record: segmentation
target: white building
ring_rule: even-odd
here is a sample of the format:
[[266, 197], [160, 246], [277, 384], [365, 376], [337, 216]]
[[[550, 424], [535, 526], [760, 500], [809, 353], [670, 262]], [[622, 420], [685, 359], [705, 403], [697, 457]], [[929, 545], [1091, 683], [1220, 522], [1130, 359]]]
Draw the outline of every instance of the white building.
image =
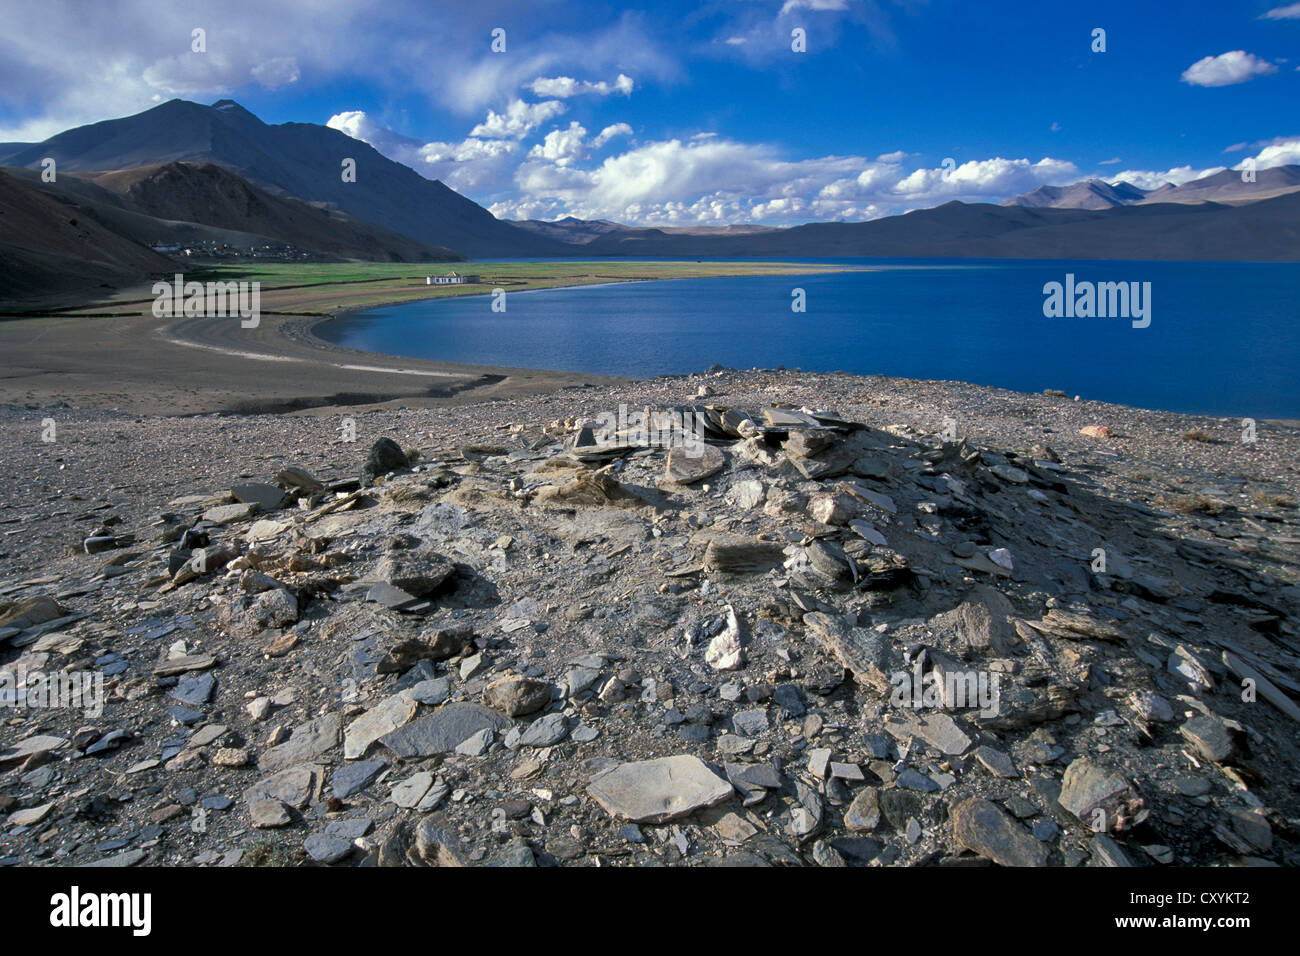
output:
[[453, 271], [445, 275], [432, 275], [426, 276], [426, 285], [461, 284], [477, 283], [481, 281], [479, 275], [459, 275]]

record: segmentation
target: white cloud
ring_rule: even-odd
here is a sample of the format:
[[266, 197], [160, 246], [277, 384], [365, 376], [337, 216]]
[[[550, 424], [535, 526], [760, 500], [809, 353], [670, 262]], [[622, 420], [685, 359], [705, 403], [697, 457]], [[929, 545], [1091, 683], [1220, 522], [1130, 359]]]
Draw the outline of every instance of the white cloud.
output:
[[589, 81], [581, 81], [565, 76], [548, 78], [540, 77], [534, 80], [529, 87], [534, 94], [541, 97], [552, 97], [567, 98], [587, 93], [591, 93], [603, 96], [616, 92], [630, 97], [634, 87], [634, 82], [630, 76], [620, 73], [612, 84], [604, 81], [593, 82]]
[[300, 73], [297, 60], [291, 57], [276, 57], [268, 60], [253, 67], [250, 72], [254, 79], [265, 88], [273, 89], [297, 82], [300, 77]]
[[[566, 131], [556, 131], [530, 153], [515, 175], [519, 196], [499, 201], [491, 209], [502, 216], [552, 218], [563, 215], [646, 224], [716, 224], [738, 222], [796, 223], [816, 219], [859, 219], [874, 218], [949, 200], [993, 201], [1049, 183], [1058, 184], [1078, 179], [1078, 169], [1070, 162], [1048, 158], [1039, 161], [996, 159], [968, 162], [955, 169], [919, 169], [909, 172], [898, 162], [872, 161], [860, 156], [830, 156], [788, 161], [767, 145], [742, 143], [713, 135], [640, 144], [589, 169], [579, 165], [565, 145], [571, 141]], [[906, 154], [901, 151], [884, 157], [901, 160]]]
[[876, 157], [877, 162], [886, 163], [897, 163], [916, 154], [905, 152], [907, 151], [899, 150], [890, 153], [882, 154]]
[[1270, 19], [1274, 20], [1289, 19], [1300, 19], [1300, 3], [1295, 3], [1287, 6], [1274, 8], [1261, 15], [1258, 19]]
[[1165, 171], [1127, 170], [1106, 179], [1112, 185], [1122, 182], [1126, 182], [1146, 191], [1156, 189], [1167, 184], [1182, 185], [1188, 182], [1222, 171], [1225, 167], [1219, 166], [1203, 169], [1195, 169], [1190, 166], [1180, 166]]
[[1196, 86], [1213, 87], [1237, 84], [1252, 80], [1255, 76], [1275, 73], [1277, 69], [1274, 64], [1241, 50], [1236, 50], [1213, 56], [1203, 57], [1180, 75], [1183, 82]]
[[624, 122], [620, 122], [605, 127], [592, 141], [591, 145], [593, 149], [598, 149], [616, 137], [621, 136], [630, 136], [634, 133], [632, 127], [628, 124]]
[[1300, 164], [1300, 136], [1290, 138], [1280, 138], [1272, 141], [1267, 145], [1254, 157], [1257, 168], [1267, 168], [1285, 165]]
[[783, 15], [799, 9], [806, 9], [812, 11], [845, 11], [849, 9], [846, 0], [786, 0], [779, 13]]
[[489, 109], [486, 120], [473, 128], [469, 136], [502, 139], [521, 139], [541, 124], [565, 112], [566, 106], [558, 100], [549, 100], [538, 103], [528, 103], [517, 99], [512, 101], [502, 114]]
[[542, 143], [534, 147], [528, 154], [529, 158], [543, 159], [554, 163], [558, 166], [566, 166], [585, 157], [587, 150], [585, 139], [587, 130], [577, 122], [571, 121], [567, 130], [556, 129], [546, 134]]
[[363, 111], [350, 111], [331, 116], [326, 125], [369, 144], [386, 157], [405, 164], [430, 179], [437, 179], [460, 191], [499, 188], [510, 184], [512, 170], [509, 163], [520, 148], [516, 142], [506, 139], [481, 139], [470, 136], [458, 143], [436, 142], [422, 142], [396, 133], [379, 125]]

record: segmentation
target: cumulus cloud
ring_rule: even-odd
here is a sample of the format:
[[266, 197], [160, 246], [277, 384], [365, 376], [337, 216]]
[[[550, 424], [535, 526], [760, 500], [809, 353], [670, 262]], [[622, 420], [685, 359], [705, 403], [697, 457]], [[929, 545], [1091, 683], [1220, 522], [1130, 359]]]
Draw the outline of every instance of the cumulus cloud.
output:
[[613, 139], [619, 136], [630, 136], [634, 133], [632, 127], [628, 124], [624, 122], [620, 122], [605, 127], [592, 141], [591, 145], [593, 149], [598, 149]]
[[1267, 168], [1285, 165], [1300, 164], [1300, 136], [1289, 138], [1279, 138], [1269, 142], [1254, 158], [1257, 168]]
[[565, 112], [566, 106], [558, 100], [549, 100], [538, 103], [529, 103], [516, 99], [510, 103], [504, 112], [498, 113], [490, 109], [485, 121], [472, 129], [469, 136], [500, 139], [522, 139], [539, 125]]
[[469, 137], [459, 142], [425, 142], [401, 135], [377, 123], [363, 111], [349, 111], [333, 115], [325, 124], [368, 144], [387, 157], [410, 167], [430, 179], [437, 179], [460, 191], [500, 188], [510, 182], [512, 170], [509, 162], [520, 149], [517, 143], [507, 139], [484, 139]]
[[1300, 19], [1300, 3], [1295, 3], [1285, 6], [1274, 8], [1261, 15], [1258, 19], [1269, 19], [1273, 20], [1292, 19]]
[[1156, 189], [1167, 184], [1180, 185], [1222, 171], [1225, 167], [1219, 166], [1203, 169], [1196, 169], [1190, 166], [1180, 166], [1165, 171], [1127, 170], [1105, 180], [1112, 185], [1125, 182], [1147, 191]]
[[1181, 76], [1183, 82], [1196, 86], [1213, 87], [1237, 84], [1249, 81], [1257, 76], [1275, 73], [1278, 69], [1274, 64], [1241, 50], [1236, 50], [1213, 56], [1204, 57], [1185, 70]]
[[604, 81], [593, 82], [589, 81], [581, 81], [565, 76], [547, 78], [539, 77], [528, 86], [534, 94], [540, 97], [550, 97], [567, 98], [588, 93], [604, 96], [616, 92], [630, 97], [634, 87], [634, 82], [630, 76], [620, 73], [612, 84]]
[[579, 130], [572, 123], [568, 131], [556, 130], [532, 150], [515, 175], [519, 197], [501, 200], [491, 208], [498, 214], [511, 217], [577, 216], [647, 224], [716, 224], [746, 221], [789, 223], [818, 219], [869, 219], [950, 200], [993, 201], [1043, 185], [1073, 181], [1079, 175], [1076, 165], [1062, 160], [993, 159], [969, 162], [953, 169], [907, 169], [901, 164], [906, 152], [889, 153], [874, 161], [860, 156], [829, 156], [798, 160], [785, 159], [771, 146], [739, 142], [714, 135], [644, 143], [586, 169], [574, 157], [573, 143]]
[[554, 163], [558, 166], [566, 166], [585, 157], [587, 149], [585, 141], [587, 130], [576, 121], [571, 121], [568, 128], [564, 130], [557, 129], [546, 134], [542, 143], [534, 147], [528, 154], [530, 158], [543, 159]]

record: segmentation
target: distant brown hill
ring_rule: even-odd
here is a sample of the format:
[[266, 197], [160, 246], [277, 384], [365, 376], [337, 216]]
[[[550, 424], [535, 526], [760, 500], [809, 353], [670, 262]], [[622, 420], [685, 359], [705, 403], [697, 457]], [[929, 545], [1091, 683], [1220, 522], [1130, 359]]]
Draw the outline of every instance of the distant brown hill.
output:
[[425, 261], [462, 258], [447, 248], [427, 244], [351, 216], [294, 199], [272, 195], [226, 169], [210, 163], [175, 162], [120, 170], [66, 174], [88, 181], [121, 198], [125, 209], [164, 220], [190, 222], [267, 237], [309, 250], [352, 258], [395, 261]]
[[23, 302], [48, 295], [52, 289], [69, 294], [82, 294], [147, 280], [150, 276], [176, 271], [173, 261], [101, 224], [85, 204], [65, 194], [47, 192], [0, 169], [0, 302]]

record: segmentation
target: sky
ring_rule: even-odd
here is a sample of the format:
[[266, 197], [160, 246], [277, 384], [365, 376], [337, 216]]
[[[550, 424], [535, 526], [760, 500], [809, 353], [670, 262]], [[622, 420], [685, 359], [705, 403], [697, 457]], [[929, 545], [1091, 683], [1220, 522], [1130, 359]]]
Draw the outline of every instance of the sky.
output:
[[1279, 0], [1204, 0], [1196, 3], [961, 0], [760, 0], [612, 5], [585, 0], [449, 3], [438, 0], [0, 1], [0, 142], [36, 142], [70, 127], [137, 112], [175, 97], [204, 102], [231, 97], [268, 123], [311, 122], [330, 125], [510, 219], [575, 217], [651, 225], [793, 224], [816, 220], [866, 220], [951, 201], [996, 202], [1038, 187], [1098, 178], [1151, 188], [1255, 161], [1258, 169], [1300, 161], [1300, 4]]

